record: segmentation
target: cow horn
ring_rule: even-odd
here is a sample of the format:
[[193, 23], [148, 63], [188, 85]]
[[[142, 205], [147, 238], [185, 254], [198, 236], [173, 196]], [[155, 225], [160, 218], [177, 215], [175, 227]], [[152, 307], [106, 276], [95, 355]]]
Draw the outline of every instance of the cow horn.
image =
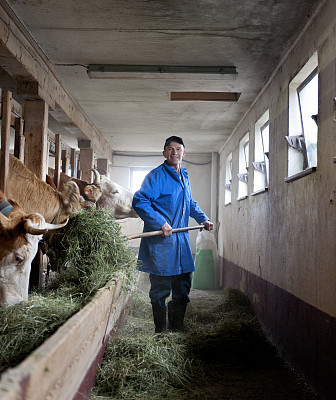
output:
[[93, 184], [94, 183], [96, 185], [100, 185], [100, 174], [96, 169], [92, 168], [91, 171], [93, 171], [95, 176]]
[[47, 232], [49, 230], [54, 230], [59, 229], [63, 227], [68, 223], [68, 218], [64, 223], [60, 224], [53, 224], [45, 223], [43, 228], [39, 228], [29, 219], [27, 219], [24, 224], [25, 231], [28, 233], [35, 235], [43, 234]]

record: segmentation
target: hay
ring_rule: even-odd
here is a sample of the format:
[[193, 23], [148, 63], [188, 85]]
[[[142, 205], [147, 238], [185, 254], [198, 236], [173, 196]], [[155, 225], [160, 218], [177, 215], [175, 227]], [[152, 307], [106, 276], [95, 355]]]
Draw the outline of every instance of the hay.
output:
[[176, 400], [176, 394], [183, 388], [188, 387], [188, 376], [190, 373], [192, 361], [186, 357], [186, 348], [182, 341], [178, 341], [178, 335], [171, 334], [165, 336], [139, 335], [136, 337], [119, 337], [111, 342], [104, 356], [104, 362], [99, 372], [97, 379], [99, 387], [99, 391], [96, 395], [110, 396], [119, 399], [134, 399], [155, 398], [156, 395], [159, 398], [169, 397], [170, 393]]
[[16, 365], [20, 362], [46, 339], [54, 333], [59, 326], [76, 312], [82, 303], [78, 300], [60, 296], [56, 293], [40, 294], [31, 294], [27, 303], [22, 303], [6, 308], [0, 308], [0, 373], [8, 368]]
[[58, 274], [49, 287], [64, 287], [64, 290], [71, 290], [72, 296], [79, 296], [90, 297], [110, 280], [114, 278], [123, 278], [131, 285], [135, 283], [136, 259], [133, 253], [126, 245], [126, 240], [120, 233], [120, 226], [108, 210], [91, 208], [83, 210], [73, 215], [68, 223], [64, 228], [53, 232], [48, 254], [51, 260], [52, 268], [57, 270]]
[[28, 302], [5, 308], [0, 310], [0, 372], [16, 365], [55, 332], [57, 328], [82, 307], [89, 302], [93, 295], [109, 281], [114, 278], [122, 278], [127, 288], [135, 282], [136, 258], [130, 249], [126, 245], [126, 240], [121, 235], [119, 226], [109, 212], [103, 209], [97, 210], [90, 209], [82, 211], [72, 216], [67, 226], [52, 235], [52, 245], [50, 249], [58, 273], [56, 278], [40, 292], [30, 294]]
[[167, 332], [163, 334], [153, 335], [153, 324], [148, 296], [141, 293], [137, 294], [130, 314], [121, 336], [110, 340], [96, 379], [96, 385], [89, 400], [186, 400], [249, 399], [256, 398], [260, 400], [289, 398], [293, 400], [316, 399], [315, 395], [304, 386], [281, 362], [274, 349], [264, 336], [251, 309], [247, 297], [235, 288], [222, 291], [193, 291], [201, 295], [192, 298], [187, 310], [186, 321], [190, 329], [187, 334]]

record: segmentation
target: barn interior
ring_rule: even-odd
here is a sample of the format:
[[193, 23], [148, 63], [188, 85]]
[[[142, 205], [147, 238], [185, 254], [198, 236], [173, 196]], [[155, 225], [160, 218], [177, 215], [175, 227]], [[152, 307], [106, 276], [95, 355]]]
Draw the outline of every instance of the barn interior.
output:
[[[20, 148], [20, 157], [39, 178], [45, 179], [48, 166], [93, 182], [92, 167], [109, 174], [112, 180], [130, 191], [136, 190], [144, 174], [163, 162], [162, 150], [165, 139], [172, 135], [182, 136], [188, 152], [183, 163], [188, 172], [194, 198], [213, 222], [219, 260], [216, 281], [216, 288], [236, 287], [248, 296], [264, 331], [282, 356], [314, 389], [324, 399], [335, 399], [336, 351], [336, 313], [335, 298], [336, 276], [336, 223], [336, 145], [335, 132], [336, 110], [336, 3], [332, 0], [250, 0], [156, 1], [0, 0], [0, 78], [2, 117], [7, 99], [13, 99], [12, 112], [17, 117], [9, 129], [1, 125], [1, 163], [0, 188], [4, 190], [7, 171], [4, 154]], [[142, 220], [133, 218], [120, 220], [124, 234], [142, 231]], [[192, 249], [195, 254], [197, 232], [190, 232]], [[137, 248], [140, 240], [133, 240], [129, 245]]]

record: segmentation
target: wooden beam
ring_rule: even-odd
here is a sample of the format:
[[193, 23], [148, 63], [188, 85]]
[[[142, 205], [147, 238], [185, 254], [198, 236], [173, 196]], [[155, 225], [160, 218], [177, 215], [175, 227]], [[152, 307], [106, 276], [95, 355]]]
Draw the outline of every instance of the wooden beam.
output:
[[107, 159], [103, 159], [99, 158], [98, 160], [97, 158], [97, 169], [99, 173], [104, 175], [108, 173], [108, 161]]
[[23, 118], [19, 117], [18, 117], [16, 118], [15, 119], [15, 127], [14, 125], [15, 133], [14, 154], [23, 164], [24, 162], [24, 156], [25, 138], [23, 133], [24, 129], [24, 122]]
[[61, 136], [60, 134], [56, 134], [55, 137], [55, 165], [54, 182], [57, 189], [59, 189], [60, 181], [60, 176], [61, 156]]
[[62, 149], [62, 172], [68, 175], [69, 175], [70, 160], [70, 156], [67, 154], [66, 150]]
[[40, 179], [45, 181], [47, 172], [48, 146], [48, 106], [45, 101], [34, 101], [26, 100], [24, 107], [24, 116], [25, 124], [24, 128], [25, 142], [25, 165]]
[[[93, 148], [99, 157], [111, 159], [112, 155], [112, 150], [108, 142], [83, 110], [74, 99], [56, 70], [41, 50], [7, 3], [1, 1], [0, 8], [0, 44], [5, 48], [2, 54], [6, 53], [5, 57], [0, 56], [1, 66], [11, 75], [18, 79], [23, 77], [23, 81], [34, 81], [38, 82], [38, 86], [39, 96], [45, 100], [52, 109], [50, 113], [54, 116], [57, 121], [65, 116], [64, 128], [69, 122], [81, 132], [85, 138], [92, 141]], [[57, 115], [55, 117], [52, 110], [55, 110]]]
[[[16, 101], [12, 98], [11, 101], [11, 114], [10, 123], [11, 127], [15, 127], [15, 119], [18, 117], [23, 117], [23, 110], [21, 105]], [[5, 91], [2, 89], [0, 89], [0, 116], [2, 113], [2, 93]]]
[[170, 94], [170, 100], [173, 101], [220, 101], [237, 102], [239, 98], [241, 93], [233, 92], [209, 92], [189, 91], [173, 92], [173, 90]]
[[92, 182], [92, 172], [89, 170], [94, 167], [94, 156], [93, 149], [80, 149], [80, 163], [81, 175], [81, 179], [90, 183]]
[[71, 173], [71, 177], [77, 177], [78, 161], [78, 155], [76, 151], [76, 149], [72, 148], [71, 147], [70, 163]]
[[9, 169], [9, 158], [10, 136], [11, 114], [11, 107], [12, 93], [5, 89], [2, 93], [2, 109], [1, 132], [1, 141], [0, 174], [0, 189], [7, 197], [7, 180]]

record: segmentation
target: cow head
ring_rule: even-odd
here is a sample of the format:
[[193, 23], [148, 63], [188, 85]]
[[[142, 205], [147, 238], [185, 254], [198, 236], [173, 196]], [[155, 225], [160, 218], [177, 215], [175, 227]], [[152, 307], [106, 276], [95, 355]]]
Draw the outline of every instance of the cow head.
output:
[[66, 223], [58, 225], [53, 225], [46, 223], [44, 218], [39, 214], [25, 214], [15, 201], [7, 200], [0, 192], [0, 203], [4, 202], [8, 203], [7, 208], [11, 209], [5, 216], [0, 211], [0, 307], [11, 305], [28, 300], [28, 294], [29, 278], [31, 267], [31, 263], [38, 249], [38, 243], [44, 233], [51, 229], [57, 229], [63, 227]]
[[93, 170], [95, 175], [94, 185], [100, 185], [102, 191], [102, 195], [97, 202], [98, 206], [108, 209], [111, 213], [116, 219], [131, 218], [137, 218], [138, 216], [132, 206], [133, 194], [121, 186], [114, 182], [110, 180], [108, 176], [101, 176], [97, 170]]

